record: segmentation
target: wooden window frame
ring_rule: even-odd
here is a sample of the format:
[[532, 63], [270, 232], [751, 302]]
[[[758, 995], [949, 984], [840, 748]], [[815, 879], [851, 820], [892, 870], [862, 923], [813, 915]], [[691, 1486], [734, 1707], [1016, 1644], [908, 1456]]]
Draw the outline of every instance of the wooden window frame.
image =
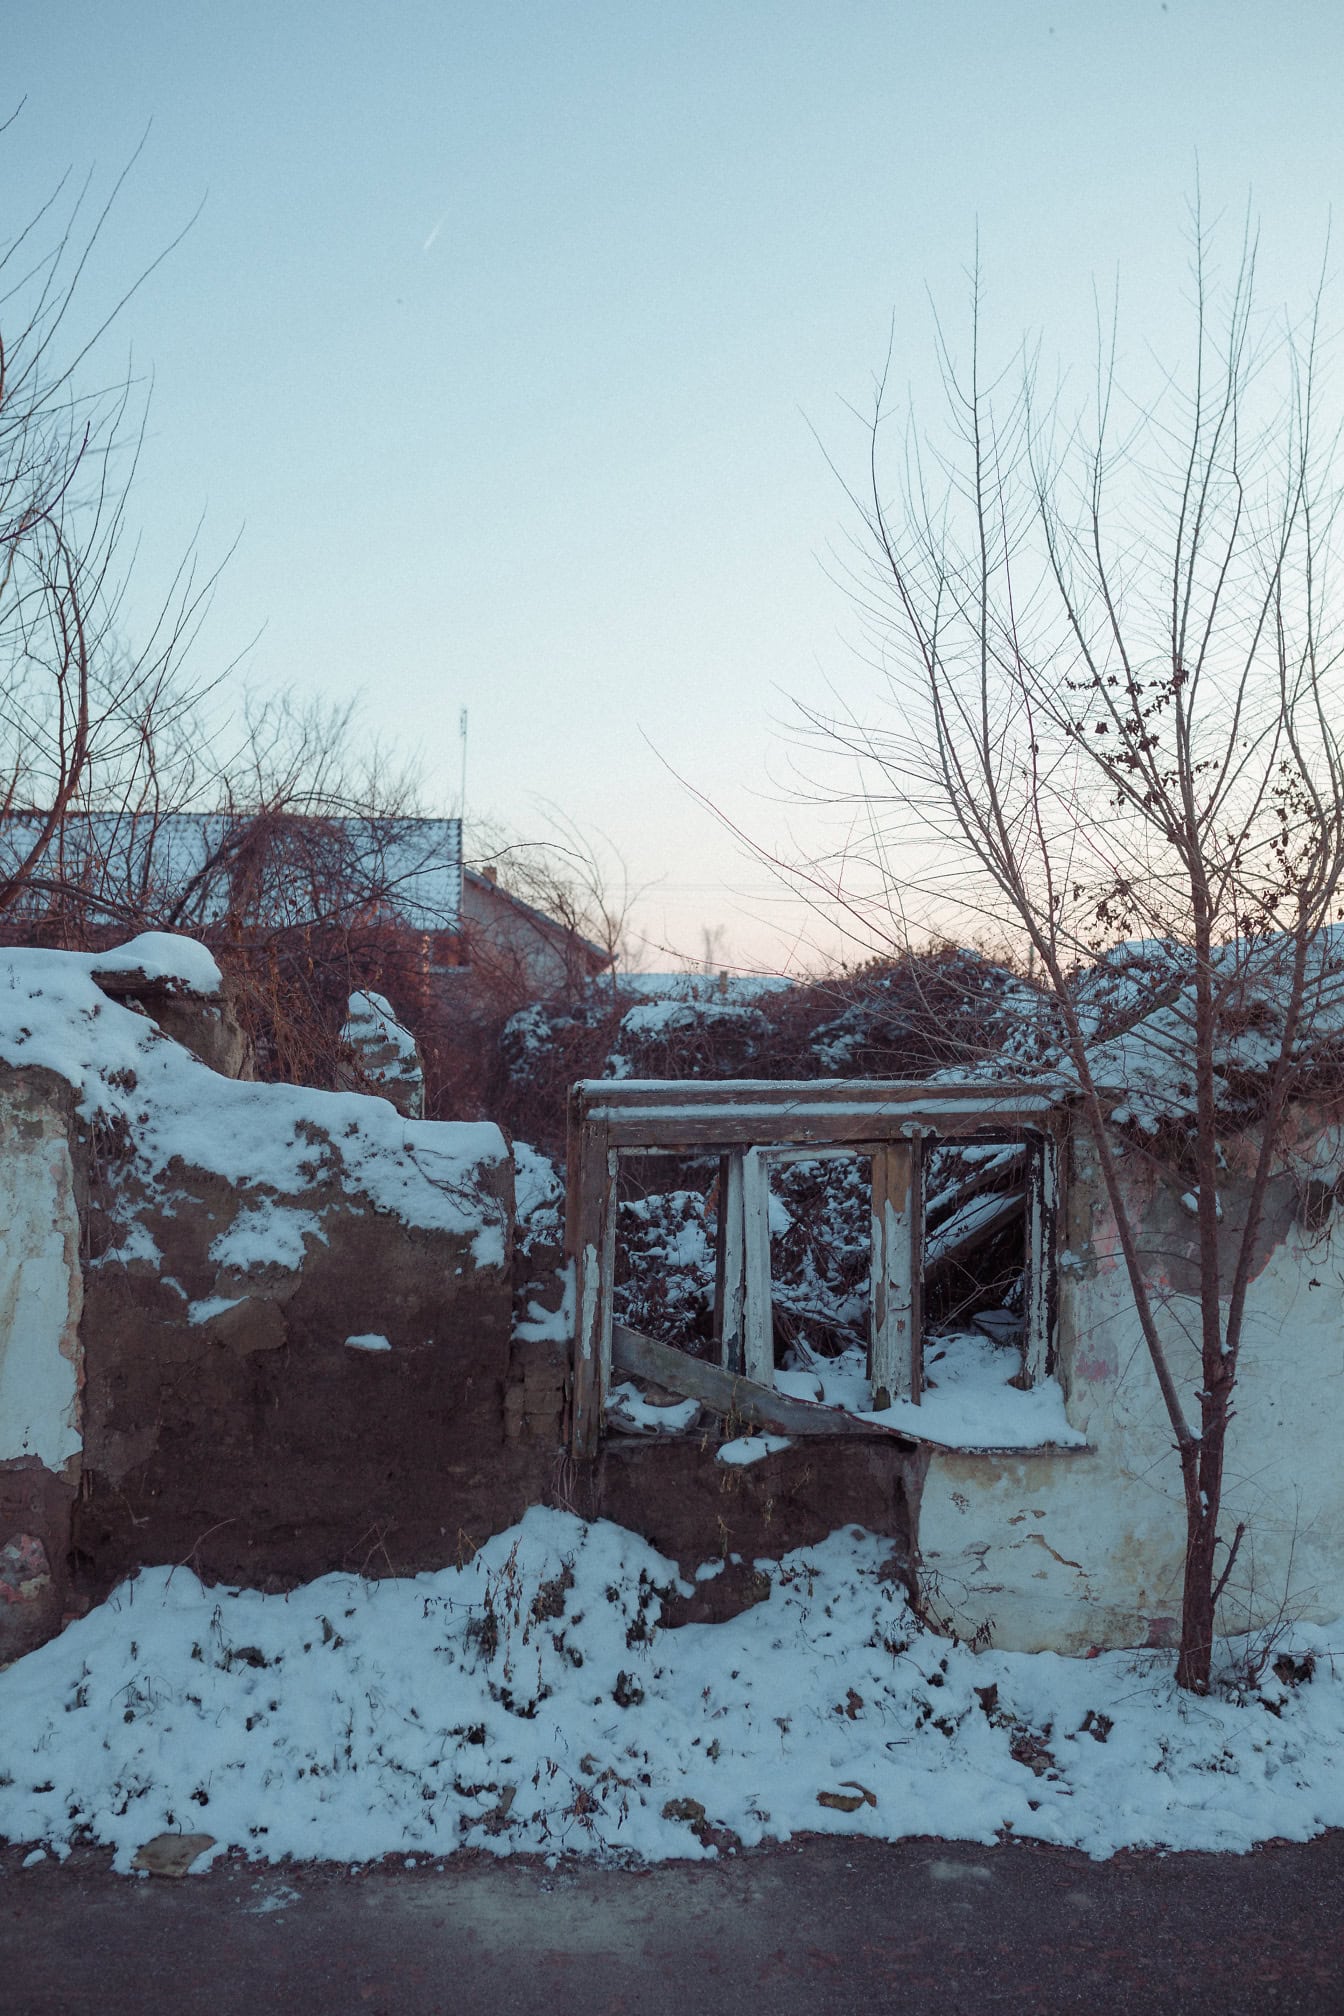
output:
[[[599, 1446], [614, 1363], [791, 1434], [891, 1434], [890, 1429], [815, 1403], [791, 1400], [775, 1391], [768, 1209], [770, 1170], [791, 1161], [858, 1155], [871, 1158], [873, 1246], [869, 1320], [871, 1393], [874, 1408], [922, 1396], [923, 1167], [932, 1146], [959, 1141], [1022, 1139], [1028, 1149], [1028, 1167], [1023, 1366], [1026, 1383], [1036, 1384], [1053, 1370], [1059, 1170], [1065, 1110], [1058, 1094], [1038, 1085], [883, 1081], [597, 1081], [579, 1082], [570, 1095], [567, 1149], [566, 1250], [574, 1275], [576, 1310], [571, 1405], [573, 1453], [590, 1459]], [[613, 1322], [617, 1186], [621, 1154], [715, 1154], [720, 1156], [720, 1205], [714, 1300], [717, 1367]]]

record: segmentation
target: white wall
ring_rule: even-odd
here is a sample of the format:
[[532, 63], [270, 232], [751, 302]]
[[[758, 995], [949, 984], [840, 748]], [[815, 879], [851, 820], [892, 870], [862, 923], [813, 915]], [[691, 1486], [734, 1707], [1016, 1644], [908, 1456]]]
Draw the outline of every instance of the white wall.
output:
[[[1176, 1642], [1184, 1544], [1184, 1511], [1172, 1432], [1141, 1333], [1109, 1213], [1085, 1138], [1074, 1143], [1062, 1243], [1059, 1370], [1070, 1420], [1088, 1435], [1091, 1451], [1014, 1457], [933, 1454], [919, 1520], [921, 1552], [947, 1612], [964, 1634], [991, 1623], [994, 1642], [1011, 1649], [1081, 1652], [1093, 1646]], [[1251, 1289], [1234, 1419], [1229, 1433], [1222, 1530], [1230, 1538], [1239, 1519], [1249, 1527], [1223, 1606], [1223, 1629], [1265, 1624], [1286, 1601], [1294, 1613], [1325, 1622], [1344, 1615], [1344, 1221], [1344, 1209], [1316, 1234], [1295, 1213], [1299, 1181], [1315, 1167], [1332, 1175], [1341, 1165], [1341, 1136], [1302, 1114], [1288, 1173], [1275, 1183], [1267, 1213], [1265, 1250]], [[1180, 1210], [1181, 1179], [1160, 1176], [1131, 1155], [1129, 1175], [1173, 1364], [1196, 1423], [1198, 1305], [1193, 1293], [1194, 1220]], [[1230, 1173], [1225, 1235], [1236, 1235], [1235, 1176]]]
[[81, 1451], [79, 1387], [81, 1372], [78, 1326], [82, 1305], [78, 1216], [65, 1120], [55, 1101], [47, 1102], [32, 1080], [10, 1078], [0, 1083], [0, 1461], [31, 1456], [58, 1473]]

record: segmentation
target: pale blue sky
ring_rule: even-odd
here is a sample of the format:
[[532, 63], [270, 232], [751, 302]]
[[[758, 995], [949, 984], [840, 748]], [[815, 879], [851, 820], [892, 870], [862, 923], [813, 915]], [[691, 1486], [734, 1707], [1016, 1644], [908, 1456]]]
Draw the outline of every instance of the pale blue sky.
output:
[[648, 893], [638, 913], [651, 941], [696, 950], [701, 922], [721, 923], [739, 957], [771, 963], [803, 923], [670, 778], [655, 751], [769, 843], [788, 845], [776, 795], [785, 694], [868, 689], [843, 596], [824, 571], [846, 509], [808, 423], [844, 464], [860, 447], [843, 401], [863, 398], [895, 315], [897, 382], [929, 386], [931, 292], [954, 318], [978, 221], [992, 328], [1009, 347], [1026, 328], [1087, 368], [1094, 283], [1119, 278], [1131, 344], [1163, 335], [1182, 311], [1184, 207], [1198, 166], [1207, 205], [1239, 213], [1250, 194], [1263, 225], [1265, 290], [1300, 297], [1313, 281], [1340, 174], [1344, 9], [1328, 4], [1112, 0], [954, 4], [448, 4], [54, 0], [6, 13], [0, 67], [4, 100], [28, 99], [3, 158], [7, 232], [71, 165], [106, 184], [153, 123], [89, 280], [88, 314], [206, 203], [193, 231], [125, 312], [109, 351], [155, 373], [151, 436], [137, 502], [145, 608], [203, 508], [207, 558], [242, 534], [199, 651], [207, 669], [261, 631], [249, 677], [339, 696], [364, 688], [373, 720], [430, 760], [439, 810], [456, 799], [458, 709], [471, 708], [469, 803], [527, 829], [540, 796], [611, 837]]

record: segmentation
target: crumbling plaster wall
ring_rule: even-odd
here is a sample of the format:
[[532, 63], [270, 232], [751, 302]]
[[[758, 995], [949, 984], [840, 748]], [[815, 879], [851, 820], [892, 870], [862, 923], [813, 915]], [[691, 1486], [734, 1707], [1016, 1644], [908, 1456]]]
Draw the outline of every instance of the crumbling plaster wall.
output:
[[[1003, 1456], [933, 1453], [923, 1491], [919, 1545], [935, 1602], [964, 1634], [984, 1627], [1006, 1649], [1078, 1652], [1097, 1646], [1174, 1644], [1178, 1630], [1184, 1547], [1184, 1510], [1173, 1436], [1141, 1331], [1091, 1143], [1081, 1131], [1071, 1142], [1059, 1282], [1059, 1372], [1070, 1420], [1089, 1437], [1088, 1451]], [[1321, 1114], [1304, 1109], [1294, 1115], [1288, 1170], [1271, 1183], [1248, 1306], [1234, 1420], [1229, 1431], [1222, 1531], [1230, 1537], [1241, 1519], [1248, 1529], [1221, 1611], [1224, 1629], [1264, 1628], [1286, 1604], [1291, 1613], [1329, 1622], [1344, 1611], [1344, 1235], [1334, 1209], [1303, 1205], [1311, 1183], [1319, 1197], [1344, 1165], [1344, 1140]], [[1187, 1182], [1130, 1151], [1125, 1168], [1171, 1359], [1193, 1423], [1198, 1421], [1198, 1318], [1195, 1221], [1181, 1201]], [[1222, 1230], [1228, 1259], [1244, 1218], [1251, 1142], [1230, 1143]]]
[[[187, 1560], [212, 1575], [251, 1582], [300, 1580], [338, 1568], [407, 1572], [441, 1565], [520, 1514], [528, 1500], [526, 1463], [507, 1459], [501, 1426], [512, 1298], [509, 1264], [478, 1263], [469, 1236], [404, 1224], [329, 1181], [272, 1201], [267, 1230], [270, 1261], [240, 1265], [230, 1260], [230, 1233], [256, 1206], [211, 1172], [181, 1167], [170, 1200], [145, 1199], [112, 1220], [91, 1209], [92, 1256], [82, 1325], [87, 1369], [85, 1479], [73, 1533], [87, 1576], [98, 1587], [143, 1561]], [[492, 1171], [498, 1220], [506, 1226], [512, 1208], [510, 1167], [504, 1159]]]
[[[56, 1066], [0, 1063], [0, 1662], [57, 1630], [63, 1614], [141, 1563], [188, 1560], [203, 1573], [274, 1585], [345, 1567], [380, 1573], [443, 1565], [520, 1515], [552, 1465], [559, 1419], [544, 1451], [534, 1435], [506, 1448], [503, 1423], [511, 1324], [512, 1159], [499, 1129], [404, 1122], [381, 1100], [227, 1081], [248, 1059], [215, 1039], [232, 1025], [225, 1003], [180, 992], [166, 1000], [127, 999], [127, 988], [90, 986], [87, 960], [19, 952], [7, 1040], [13, 1050], [35, 1031]], [[229, 1070], [201, 1069], [206, 1051]]]
[[0, 1661], [14, 1657], [58, 1627], [64, 1599], [70, 1509], [80, 1476], [82, 1358], [78, 1328], [81, 1314], [80, 1219], [75, 1168], [70, 1149], [71, 1098], [67, 1087], [44, 1070], [0, 1075]]

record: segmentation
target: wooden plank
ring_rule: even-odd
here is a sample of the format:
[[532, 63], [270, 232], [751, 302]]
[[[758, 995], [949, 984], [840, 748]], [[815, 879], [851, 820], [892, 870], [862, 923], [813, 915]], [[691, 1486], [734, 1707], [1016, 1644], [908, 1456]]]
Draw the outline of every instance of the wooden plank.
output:
[[588, 1080], [575, 1087], [586, 1116], [602, 1117], [614, 1128], [613, 1141], [621, 1147], [682, 1148], [715, 1143], [744, 1145], [861, 1143], [866, 1135], [893, 1140], [910, 1124], [958, 1138], [1000, 1128], [1063, 1126], [1068, 1088], [1034, 1081], [971, 1081], [831, 1080], [761, 1081]]
[[1025, 1138], [1002, 1144], [996, 1153], [982, 1160], [935, 1191], [930, 1180], [927, 1184], [924, 1203], [926, 1232], [929, 1236], [977, 1196], [988, 1190], [1002, 1190], [1015, 1182], [1020, 1188], [1025, 1182], [1027, 1150]]
[[574, 1269], [576, 1304], [572, 1400], [572, 1444], [575, 1455], [590, 1459], [596, 1452], [600, 1437], [609, 1362], [615, 1223], [615, 1156], [609, 1151], [605, 1128], [590, 1122], [578, 1126], [569, 1145], [567, 1216], [567, 1258]]
[[919, 1446], [914, 1438], [874, 1422], [866, 1421], [841, 1409], [793, 1398], [708, 1362], [691, 1358], [687, 1354], [617, 1322], [612, 1329], [613, 1366], [619, 1373], [653, 1382], [667, 1390], [697, 1400], [723, 1418], [788, 1436], [841, 1436], [897, 1442], [912, 1450]]
[[754, 1111], [770, 1122], [760, 1139], [789, 1139], [793, 1117], [817, 1116], [833, 1110], [855, 1113], [866, 1110], [886, 1116], [911, 1114], [937, 1129], [940, 1116], [955, 1117], [960, 1131], [978, 1120], [1046, 1124], [1067, 1108], [1069, 1088], [1036, 1081], [982, 1081], [824, 1080], [757, 1081], [745, 1080], [586, 1080], [574, 1088], [586, 1116], [599, 1114], [630, 1123], [638, 1113], [650, 1117], [659, 1129], [676, 1118], [698, 1118], [711, 1111]]
[[715, 1332], [722, 1367], [739, 1375], [744, 1369], [744, 1314], [746, 1271], [742, 1157], [741, 1152], [731, 1152], [721, 1157], [719, 1223], [716, 1259]]
[[886, 1104], [894, 1099], [922, 1103], [933, 1113], [939, 1106], [971, 1102], [983, 1108], [1014, 1102], [1024, 1109], [1045, 1107], [1051, 1110], [1068, 1103], [1071, 1089], [1065, 1084], [1039, 1080], [969, 1080], [820, 1079], [772, 1080], [591, 1079], [578, 1081], [575, 1089], [588, 1108], [620, 1106], [628, 1110], [674, 1102], [688, 1109], [724, 1103], [729, 1098], [746, 1105]]
[[615, 1256], [618, 1208], [618, 1183], [619, 1159], [616, 1151], [608, 1148], [604, 1158], [606, 1178], [602, 1201], [600, 1258], [601, 1288], [599, 1297], [600, 1317], [597, 1330], [599, 1367], [597, 1402], [600, 1423], [604, 1420], [606, 1399], [611, 1387]]
[[919, 1400], [921, 1385], [920, 1291], [922, 1228], [922, 1145], [918, 1140], [908, 1144], [888, 1145], [872, 1155], [872, 1251], [870, 1281], [870, 1374], [874, 1408], [883, 1408], [898, 1399]]
[[581, 1226], [582, 1146], [585, 1110], [582, 1085], [572, 1086], [567, 1103], [566, 1137], [564, 1251], [575, 1289], [575, 1322], [569, 1385], [569, 1439], [574, 1450], [587, 1440], [595, 1414], [591, 1375], [585, 1363], [579, 1337], [584, 1283], [579, 1262], [584, 1243]]
[[922, 1116], [929, 1126], [937, 1128], [939, 1114], [983, 1115], [991, 1120], [1011, 1114], [1028, 1119], [1053, 1112], [1056, 1104], [1047, 1093], [1018, 1089], [950, 1088], [950, 1096], [935, 1097], [931, 1086], [895, 1083], [857, 1095], [848, 1087], [841, 1096], [786, 1087], [787, 1097], [772, 1099], [733, 1096], [738, 1089], [731, 1081], [701, 1082], [700, 1096], [690, 1099], [680, 1097], [683, 1087], [696, 1081], [666, 1081], [656, 1097], [626, 1098], [619, 1081], [611, 1081], [606, 1096], [584, 1099], [585, 1114], [658, 1114], [673, 1111], [693, 1116], [719, 1110], [745, 1110], [780, 1121], [779, 1138], [788, 1138], [789, 1116], [843, 1111], [881, 1115], [897, 1112]]
[[585, 1104], [582, 1084], [575, 1084], [569, 1093], [566, 1117], [565, 1210], [565, 1249], [568, 1257], [572, 1257], [576, 1249], [582, 1132], [585, 1118]]
[[822, 1144], [801, 1145], [795, 1142], [759, 1146], [756, 1151], [763, 1161], [772, 1166], [784, 1166], [801, 1161], [827, 1162], [845, 1159], [852, 1160], [871, 1154], [888, 1144], [884, 1142], [868, 1142], [864, 1141], [831, 1146]]
[[1051, 1135], [1040, 1133], [1029, 1137], [1025, 1281], [1024, 1286], [1024, 1371], [1028, 1385], [1037, 1385], [1049, 1375], [1055, 1364], [1055, 1326], [1057, 1305], [1055, 1257], [1058, 1207], [1058, 1147]]
[[911, 1144], [911, 1173], [912, 1195], [911, 1218], [911, 1245], [912, 1249], [910, 1314], [911, 1330], [911, 1374], [912, 1400], [921, 1401], [923, 1386], [923, 1338], [925, 1261], [924, 1200], [927, 1168], [926, 1155], [927, 1144], [923, 1136], [917, 1136]]
[[627, 1152], [669, 1150], [701, 1152], [734, 1146], [791, 1147], [805, 1153], [813, 1147], [849, 1146], [857, 1151], [868, 1145], [908, 1138], [916, 1131], [950, 1140], [998, 1140], [1029, 1125], [1042, 1128], [1052, 1116], [1046, 1105], [988, 1107], [983, 1104], [932, 1108], [924, 1101], [875, 1106], [823, 1104], [776, 1109], [732, 1102], [715, 1106], [690, 1108], [679, 1105], [628, 1109], [616, 1104], [592, 1108], [592, 1117], [607, 1124], [613, 1145]]
[[773, 1306], [769, 1222], [769, 1168], [756, 1150], [748, 1150], [741, 1158], [744, 1298], [742, 1316], [743, 1370], [747, 1379], [768, 1387], [774, 1380]]
[[721, 1360], [725, 1326], [726, 1274], [727, 1269], [729, 1157], [725, 1154], [719, 1156], [719, 1167], [713, 1193], [716, 1197], [715, 1244], [715, 1269], [712, 1317], [712, 1336]]
[[983, 1193], [948, 1219], [925, 1239], [925, 1268], [927, 1274], [932, 1274], [973, 1252], [994, 1233], [1025, 1212], [1028, 1191], [1019, 1188], [1005, 1193]]

